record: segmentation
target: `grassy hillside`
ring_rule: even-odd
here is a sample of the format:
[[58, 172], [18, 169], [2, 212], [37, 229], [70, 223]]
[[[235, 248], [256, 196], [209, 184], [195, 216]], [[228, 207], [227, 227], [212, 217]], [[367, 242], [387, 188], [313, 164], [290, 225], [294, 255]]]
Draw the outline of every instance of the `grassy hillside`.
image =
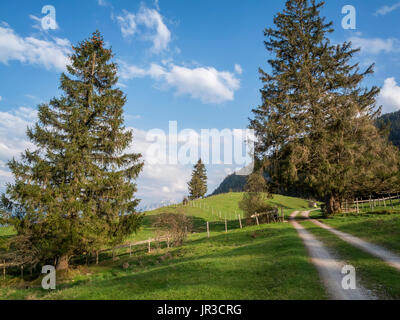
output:
[[[236, 221], [231, 220], [228, 234], [224, 232], [224, 228], [212, 228], [210, 238], [201, 230], [189, 237], [183, 246], [174, 248], [158, 248], [147, 254], [146, 246], [138, 247], [131, 257], [126, 251], [119, 251], [119, 261], [102, 260], [99, 266], [93, 265], [77, 267], [67, 275], [58, 279], [57, 290], [53, 292], [44, 291], [40, 287], [40, 278], [32, 282], [19, 280], [18, 271], [14, 276], [8, 275], [6, 283], [0, 284], [0, 299], [325, 299], [326, 295], [319, 279], [317, 272], [309, 260], [305, 249], [295, 230], [287, 223], [246, 227], [242, 229], [233, 227]], [[238, 211], [237, 203], [241, 198], [241, 194], [231, 193], [196, 201], [195, 207], [185, 207], [185, 212], [195, 217], [197, 223], [208, 221], [217, 224], [215, 214], [210, 213], [209, 207], [227, 214]], [[286, 213], [308, 206], [306, 201], [288, 197], [274, 196], [270, 203], [284, 205]], [[175, 211], [174, 206], [148, 212], [142, 230], [132, 238], [137, 239], [152, 236], [151, 219], [162, 212]], [[130, 263], [127, 269], [122, 268], [125, 262]]]
[[[239, 213], [243, 219], [244, 213], [239, 209], [238, 202], [242, 199], [243, 193], [230, 192], [232, 193], [221, 194], [203, 199], [192, 201], [190, 205], [184, 207], [179, 205], [186, 214], [195, 218], [195, 226], [197, 230], [204, 231], [207, 221], [211, 222], [210, 226], [212, 226], [220, 230], [224, 229], [224, 220], [226, 215], [229, 228], [239, 228], [238, 215]], [[154, 231], [151, 225], [157, 215], [167, 212], [176, 212], [177, 206], [169, 206], [146, 212], [142, 227], [138, 234], [132, 235], [129, 240], [145, 240], [154, 237]], [[274, 195], [268, 201], [271, 205], [282, 206], [286, 216], [295, 210], [308, 208], [308, 202], [303, 199], [279, 195]]]
[[[168, 299], [325, 299], [326, 297], [315, 268], [311, 265], [304, 247], [295, 230], [287, 222], [273, 225], [254, 226], [229, 232], [213, 232], [208, 239], [204, 233], [194, 235], [181, 247], [155, 250], [149, 254], [142, 251], [131, 257], [127, 254], [121, 256], [119, 261], [104, 261], [98, 266], [82, 267], [72, 272], [70, 278], [58, 286], [56, 291], [48, 292], [39, 288], [21, 289], [0, 287], [0, 299]], [[121, 267], [125, 261], [129, 263], [129, 268], [125, 270]]]

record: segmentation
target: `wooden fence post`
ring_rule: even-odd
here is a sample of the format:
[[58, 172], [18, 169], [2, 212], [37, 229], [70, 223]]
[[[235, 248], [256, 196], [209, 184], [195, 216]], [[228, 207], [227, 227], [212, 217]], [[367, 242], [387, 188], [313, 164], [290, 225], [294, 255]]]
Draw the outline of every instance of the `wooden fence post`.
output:
[[167, 248], [171, 247], [170, 246], [170, 240], [168, 236], [167, 238]]
[[130, 242], [129, 247], [129, 254], [131, 258], [132, 252], [132, 245]]
[[5, 280], [6, 274], [6, 262], [4, 259], [3, 264], [3, 280]]
[[255, 218], [256, 218], [257, 225], [259, 226], [259, 222], [257, 214], [256, 214]]
[[358, 212], [359, 214], [359, 207], [358, 198], [356, 198], [357, 214]]
[[284, 215], [283, 208], [281, 205], [281, 217], [283, 223], [284, 221]]
[[241, 230], [242, 228], [242, 223], [240, 213], [238, 216], [240, 227]]
[[210, 236], [209, 227], [209, 223], [207, 220], [207, 231], [208, 239]]
[[23, 269], [24, 269], [23, 265], [21, 265], [21, 279], [23, 279]]
[[99, 263], [99, 253], [100, 252], [96, 251], [96, 265], [100, 264]]
[[151, 242], [149, 238], [148, 243], [148, 253], [152, 252], [151, 251]]
[[227, 227], [227, 220], [225, 215], [225, 232], [227, 233], [228, 232]]

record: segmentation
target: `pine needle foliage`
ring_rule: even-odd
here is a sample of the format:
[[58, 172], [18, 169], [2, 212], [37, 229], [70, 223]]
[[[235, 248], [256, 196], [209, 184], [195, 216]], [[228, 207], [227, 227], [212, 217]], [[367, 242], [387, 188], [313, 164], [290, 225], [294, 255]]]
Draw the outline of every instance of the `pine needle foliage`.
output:
[[27, 135], [36, 148], [23, 153], [20, 161], [13, 159], [8, 164], [15, 179], [15, 183], [7, 185], [7, 190], [2, 199], [2, 217], [22, 235], [29, 235], [31, 243], [40, 251], [40, 260], [56, 260], [58, 269], [68, 269], [68, 260], [73, 255], [91, 253], [107, 245], [114, 245], [121, 242], [139, 227], [142, 216], [135, 211], [139, 201], [135, 197], [136, 187], [135, 180], [142, 169], [141, 154], [125, 151], [131, 144], [133, 137], [132, 133], [124, 127], [123, 107], [126, 102], [126, 97], [122, 91], [117, 88], [117, 65], [111, 61], [113, 57], [112, 51], [104, 46], [104, 39], [97, 30], [92, 36], [73, 47], [66, 73], [62, 73], [60, 81], [61, 96], [39, 106], [37, 123], [27, 130]]
[[275, 28], [265, 29], [265, 46], [271, 57], [268, 61], [270, 68], [269, 72], [260, 69], [262, 104], [252, 110], [254, 116], [250, 120], [250, 127], [255, 130], [258, 140], [256, 147], [257, 158], [264, 161], [264, 167], [269, 174], [275, 187], [281, 190], [296, 188], [326, 201], [326, 206], [329, 213], [334, 213], [340, 210], [340, 199], [378, 192], [391, 189], [396, 182], [399, 160], [398, 151], [389, 143], [386, 134], [373, 125], [381, 110], [376, 105], [376, 97], [379, 92], [379, 87], [365, 88], [361, 84], [367, 76], [373, 74], [373, 65], [362, 71], [357, 63], [351, 63], [359, 49], [354, 49], [349, 41], [335, 45], [331, 44], [328, 35], [333, 32], [332, 24], [319, 14], [324, 3], [313, 0], [288, 0], [284, 10], [274, 17]]

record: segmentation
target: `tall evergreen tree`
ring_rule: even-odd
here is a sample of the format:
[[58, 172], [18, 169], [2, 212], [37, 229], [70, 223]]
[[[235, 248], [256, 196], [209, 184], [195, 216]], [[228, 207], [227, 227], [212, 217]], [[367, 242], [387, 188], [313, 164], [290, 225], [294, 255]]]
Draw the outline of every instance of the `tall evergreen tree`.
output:
[[67, 269], [70, 256], [93, 252], [102, 246], [118, 243], [138, 228], [142, 216], [134, 211], [140, 200], [133, 198], [137, 188], [134, 182], [142, 168], [141, 155], [136, 153], [123, 153], [132, 141], [132, 132], [125, 129], [124, 125], [123, 108], [127, 97], [115, 86], [117, 82], [117, 65], [110, 61], [113, 57], [112, 50], [104, 47], [103, 37], [97, 30], [91, 38], [79, 43], [73, 50], [67, 70], [69, 75], [62, 73], [60, 87], [64, 93], [60, 98], [54, 98], [47, 104], [39, 105], [38, 122], [27, 131], [28, 137], [37, 147], [35, 151], [28, 150], [23, 153], [21, 161], [12, 160], [8, 164], [15, 178], [15, 183], [8, 185], [6, 193], [2, 198], [3, 216], [9, 224], [14, 225], [19, 234], [28, 235], [34, 246], [40, 250], [41, 259], [57, 259], [57, 269]]
[[261, 90], [262, 104], [253, 110], [253, 119], [250, 119], [250, 127], [254, 129], [258, 138], [256, 149], [257, 158], [264, 160], [264, 166], [279, 189], [295, 187], [325, 199], [328, 213], [338, 212], [341, 198], [358, 194], [367, 194], [391, 188], [399, 160], [398, 153], [388, 141], [384, 133], [376, 128], [373, 124], [381, 109], [375, 106], [375, 99], [380, 89], [376, 87], [362, 88], [361, 83], [366, 76], [373, 73], [373, 65], [361, 73], [358, 64], [351, 64], [351, 60], [359, 49], [353, 49], [349, 42], [332, 46], [327, 35], [333, 31], [331, 23], [326, 23], [324, 18], [320, 16], [320, 9], [325, 3], [312, 0], [288, 0], [284, 11], [273, 18], [277, 29], [269, 28], [265, 30], [265, 47], [274, 56], [268, 61], [272, 70], [269, 74], [260, 69], [261, 79], [264, 85]]
[[206, 170], [204, 165], [201, 160], [200, 158], [197, 163], [196, 163], [192, 172], [192, 177], [190, 181], [188, 182], [189, 194], [189, 198], [192, 200], [197, 199], [204, 196], [206, 194], [207, 190], [207, 179]]

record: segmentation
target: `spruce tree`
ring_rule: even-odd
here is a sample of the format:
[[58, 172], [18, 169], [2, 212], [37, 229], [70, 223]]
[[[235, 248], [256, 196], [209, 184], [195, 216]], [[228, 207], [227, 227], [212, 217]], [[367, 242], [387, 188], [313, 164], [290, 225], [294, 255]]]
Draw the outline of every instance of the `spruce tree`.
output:
[[38, 148], [23, 152], [21, 161], [13, 160], [8, 163], [16, 182], [7, 186], [7, 192], [2, 196], [3, 218], [15, 227], [19, 234], [28, 235], [34, 246], [40, 250], [41, 259], [52, 261], [56, 260], [58, 269], [67, 269], [69, 258], [73, 255], [91, 253], [106, 245], [113, 245], [119, 243], [138, 228], [142, 216], [134, 211], [139, 201], [134, 196], [136, 189], [135, 181], [143, 166], [140, 154], [123, 152], [132, 142], [132, 132], [125, 129], [124, 125], [123, 108], [127, 97], [115, 86], [118, 80], [117, 73], [117, 65], [111, 61], [113, 57], [111, 49], [105, 48], [103, 38], [97, 30], [91, 37], [74, 47], [67, 70], [69, 75], [62, 73], [60, 87], [64, 93], [58, 98], [54, 98], [47, 104], [39, 104], [38, 121], [33, 127], [27, 130], [28, 137]]
[[198, 199], [199, 198], [204, 197], [207, 191], [207, 179], [206, 170], [204, 165], [201, 160], [200, 158], [197, 163], [196, 163], [192, 172], [192, 177], [190, 181], [188, 183], [189, 192], [189, 196], [190, 200]]
[[258, 140], [256, 147], [257, 158], [264, 161], [264, 166], [278, 189], [296, 188], [325, 199], [328, 213], [340, 211], [340, 200], [345, 197], [364, 195], [389, 189], [394, 182], [399, 160], [398, 151], [389, 143], [385, 134], [374, 126], [374, 122], [381, 109], [377, 108], [375, 99], [380, 89], [376, 87], [366, 88], [360, 86], [365, 77], [373, 73], [373, 65], [361, 72], [357, 63], [352, 65], [351, 61], [360, 49], [353, 49], [351, 42], [335, 45], [331, 44], [327, 34], [333, 32], [332, 23], [328, 23], [320, 15], [320, 10], [324, 3], [311, 0], [288, 0], [284, 11], [275, 16], [274, 21], [276, 28], [267, 28], [264, 33], [266, 37], [265, 45], [272, 57], [267, 61], [272, 69], [269, 73], [260, 69], [260, 78], [263, 83], [261, 91], [262, 104], [253, 110], [253, 117], [250, 121], [250, 127], [255, 130]]

